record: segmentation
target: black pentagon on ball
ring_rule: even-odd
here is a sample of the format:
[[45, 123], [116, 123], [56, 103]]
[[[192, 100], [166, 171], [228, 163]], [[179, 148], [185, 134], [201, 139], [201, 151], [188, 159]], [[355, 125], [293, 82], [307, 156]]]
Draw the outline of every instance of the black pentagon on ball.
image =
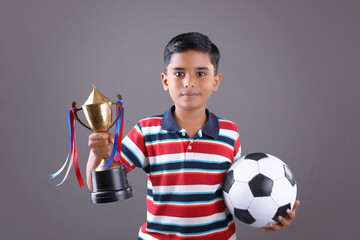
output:
[[234, 211], [235, 217], [241, 221], [247, 224], [251, 224], [255, 222], [255, 220], [249, 212], [248, 210], [244, 210], [235, 208]]
[[296, 182], [295, 178], [292, 172], [288, 166], [286, 165], [284, 165], [285, 178], [286, 177], [288, 179], [292, 186], [293, 186], [297, 183]]
[[235, 181], [233, 175], [233, 170], [231, 170], [227, 172], [223, 179], [222, 189], [227, 193], [229, 193], [231, 187]]
[[268, 157], [265, 153], [257, 152], [259, 153], [251, 153], [246, 155], [244, 159], [248, 159], [257, 161]]
[[261, 197], [270, 196], [272, 191], [273, 185], [273, 180], [261, 174], [257, 174], [253, 179], [249, 181], [249, 185], [250, 189], [253, 194], [254, 197]]
[[286, 218], [288, 214], [286, 212], [287, 209], [291, 209], [291, 207], [290, 203], [284, 206], [279, 207], [276, 213], [275, 212], [275, 216], [271, 219], [273, 220], [278, 223], [279, 223], [278, 217], [281, 216], [284, 218]]

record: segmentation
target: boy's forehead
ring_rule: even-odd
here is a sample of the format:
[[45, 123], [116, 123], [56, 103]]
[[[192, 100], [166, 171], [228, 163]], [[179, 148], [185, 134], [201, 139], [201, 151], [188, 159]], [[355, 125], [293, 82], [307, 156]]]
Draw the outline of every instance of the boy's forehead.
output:
[[174, 53], [172, 54], [168, 67], [175, 68], [173, 67], [190, 68], [213, 67], [210, 60], [210, 54], [205, 52], [190, 50], [190, 51]]

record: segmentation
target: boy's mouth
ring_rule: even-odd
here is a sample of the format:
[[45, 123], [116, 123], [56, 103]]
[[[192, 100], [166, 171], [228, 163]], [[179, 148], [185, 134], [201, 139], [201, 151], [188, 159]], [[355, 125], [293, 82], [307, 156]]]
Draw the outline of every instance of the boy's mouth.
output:
[[194, 98], [200, 94], [196, 93], [182, 93], [181, 96], [188, 98]]
[[200, 95], [198, 93], [188, 92], [184, 93], [181, 93], [182, 96], [193, 96]]

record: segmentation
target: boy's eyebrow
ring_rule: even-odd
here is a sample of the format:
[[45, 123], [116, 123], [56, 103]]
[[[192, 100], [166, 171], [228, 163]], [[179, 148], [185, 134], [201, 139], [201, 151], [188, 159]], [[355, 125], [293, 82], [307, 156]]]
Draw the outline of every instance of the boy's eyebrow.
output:
[[[177, 71], [184, 71], [185, 69], [186, 68], [175, 67], [173, 68], [172, 69], [172, 70]], [[199, 67], [195, 69], [199, 70], [209, 70], [209, 68], [207, 67]]]
[[172, 69], [172, 70], [177, 71], [182, 71], [186, 69], [184, 68], [175, 67], [173, 68]]
[[209, 70], [209, 68], [207, 67], [199, 67], [195, 69], [199, 70]]

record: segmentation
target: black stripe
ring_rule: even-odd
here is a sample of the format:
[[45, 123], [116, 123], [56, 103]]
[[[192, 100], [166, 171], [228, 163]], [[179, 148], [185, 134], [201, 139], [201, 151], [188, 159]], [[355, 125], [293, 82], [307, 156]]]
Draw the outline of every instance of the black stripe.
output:
[[171, 232], [175, 233], [192, 234], [199, 234], [204, 233], [217, 229], [221, 229], [225, 228], [233, 221], [233, 217], [229, 213], [224, 220], [201, 226], [192, 226], [186, 227], [182, 226], [170, 225], [162, 224], [147, 222], [147, 225], [148, 229], [153, 229], [157, 231]]
[[163, 194], [153, 193], [151, 189], [147, 189], [147, 192], [148, 196], [153, 197], [154, 201], [165, 202], [169, 201], [172, 202], [189, 202], [187, 203], [194, 202], [198, 202], [198, 201], [202, 202], [206, 202], [211, 201], [218, 198], [222, 198], [222, 190], [221, 188], [212, 193], [208, 193], [200, 194], [202, 193], [196, 194], [171, 194], [173, 193], [167, 194]]
[[217, 141], [223, 142], [229, 144], [230, 146], [234, 146], [235, 142], [232, 138], [227, 137], [220, 135], [219, 135], [217, 139]]
[[129, 158], [135, 166], [142, 168], [142, 166], [140, 162], [136, 156], [125, 146], [127, 145], [122, 144], [121, 147], [121, 152]]
[[170, 170], [185, 169], [192, 169], [211, 170], [222, 170], [227, 171], [231, 163], [227, 162], [221, 162], [217, 163], [211, 162], [204, 162], [190, 161], [186, 160], [184, 161], [169, 163], [162, 164], [150, 165], [150, 170], [152, 173], [160, 171]]
[[188, 137], [183, 137], [180, 132], [168, 132], [166, 133], [158, 133], [146, 135], [145, 134], [144, 139], [146, 143], [154, 141], [169, 140], [179, 139], [190, 140]]
[[[183, 139], [184, 141], [188, 140], [189, 142], [190, 138], [186, 136], [181, 136], [183, 135], [179, 132], [168, 132], [166, 133], [160, 133], [145, 135], [144, 138], [145, 142], [148, 143], [154, 141], [172, 140], [172, 141], [180, 139]], [[215, 141], [219, 142], [220, 144], [222, 143], [226, 143], [232, 146], [234, 146], [235, 142], [232, 138], [224, 136], [218, 136], [218, 137]], [[197, 137], [199, 136], [197, 135], [196, 134], [195, 139], [200, 139], [204, 140], [208, 139], [212, 140], [214, 139], [210, 137], [205, 135], [204, 134], [202, 138]]]

